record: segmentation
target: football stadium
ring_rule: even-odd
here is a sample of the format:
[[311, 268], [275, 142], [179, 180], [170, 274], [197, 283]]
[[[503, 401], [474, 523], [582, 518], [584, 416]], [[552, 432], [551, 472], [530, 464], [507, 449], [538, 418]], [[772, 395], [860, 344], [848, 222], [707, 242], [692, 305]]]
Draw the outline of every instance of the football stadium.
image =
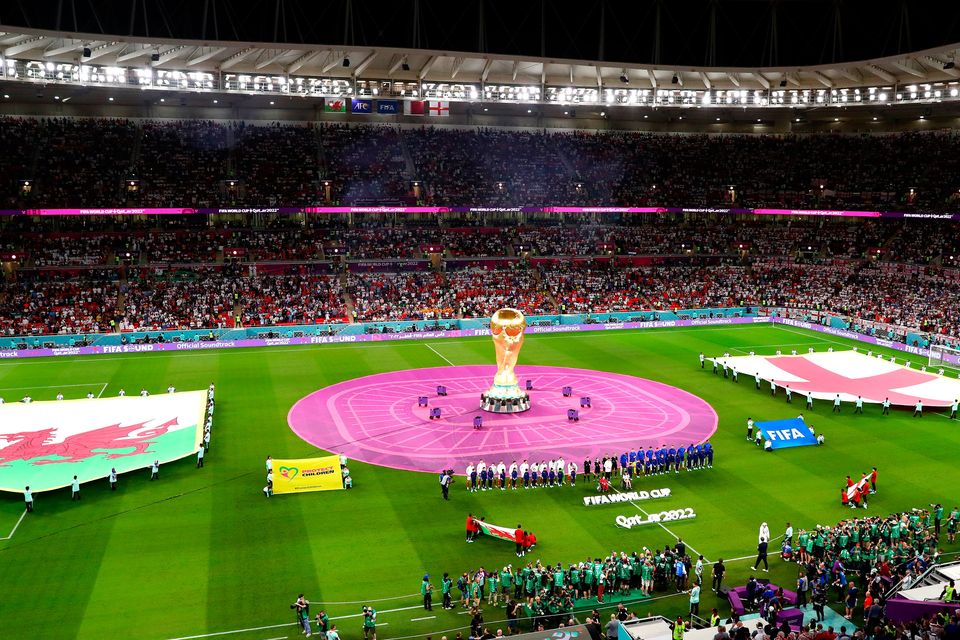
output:
[[960, 422], [960, 7], [931, 2], [601, 0], [587, 3], [298, 0], [111, 2], [62, 0], [0, 4], [0, 638], [487, 640], [509, 635], [541, 640], [950, 640], [959, 638]]

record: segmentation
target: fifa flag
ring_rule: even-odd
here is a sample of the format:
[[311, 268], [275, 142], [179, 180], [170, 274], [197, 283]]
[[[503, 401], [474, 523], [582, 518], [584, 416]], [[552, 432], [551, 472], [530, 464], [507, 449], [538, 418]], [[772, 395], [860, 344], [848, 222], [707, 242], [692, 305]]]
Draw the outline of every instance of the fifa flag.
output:
[[491, 524], [481, 520], [475, 519], [474, 522], [481, 533], [503, 540], [513, 543], [515, 540], [515, 528], [509, 528]]
[[342, 98], [326, 98], [324, 101], [324, 112], [333, 112], [346, 113], [346, 99]]
[[275, 494], [296, 493], [315, 491], [337, 490], [343, 488], [339, 455], [333, 455], [325, 457], [298, 459], [273, 459], [274, 480], [273, 489]]
[[450, 115], [449, 101], [431, 101], [433, 100], [427, 102], [427, 114], [431, 116], [438, 116], [445, 117]]
[[424, 116], [425, 110], [426, 105], [425, 101], [415, 100], [404, 102], [404, 115]]
[[396, 115], [399, 110], [399, 102], [396, 100], [377, 100], [376, 105], [378, 114], [387, 115]]
[[765, 439], [770, 441], [773, 449], [777, 449], [804, 446], [816, 445], [817, 441], [815, 436], [803, 419], [798, 418], [784, 420], [763, 422], [757, 422], [756, 427], [763, 435]]

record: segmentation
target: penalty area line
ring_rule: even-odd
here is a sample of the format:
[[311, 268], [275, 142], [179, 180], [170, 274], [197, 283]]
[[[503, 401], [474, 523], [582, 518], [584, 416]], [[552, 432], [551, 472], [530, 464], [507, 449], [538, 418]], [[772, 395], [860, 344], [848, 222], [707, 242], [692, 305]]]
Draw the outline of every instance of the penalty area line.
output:
[[423, 343], [427, 348], [432, 351], [438, 356], [451, 366], [455, 366], [453, 362], [436, 350], [432, 345], [428, 343]]
[[11, 531], [10, 534], [0, 539], [1, 540], [8, 540], [12, 538], [27, 513], [25, 508], [23, 512], [20, 516], [18, 520]]
[[97, 398], [100, 398], [105, 391], [109, 383], [105, 382], [102, 387], [100, 391], [97, 395]]

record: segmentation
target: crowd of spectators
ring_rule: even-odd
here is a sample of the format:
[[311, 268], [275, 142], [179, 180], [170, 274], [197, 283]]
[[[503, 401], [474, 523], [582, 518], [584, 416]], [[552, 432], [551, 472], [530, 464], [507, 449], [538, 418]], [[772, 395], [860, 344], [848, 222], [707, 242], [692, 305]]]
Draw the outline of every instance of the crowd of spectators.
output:
[[[956, 132], [923, 132], [882, 134], [728, 135], [642, 133], [422, 127], [406, 129], [385, 125], [220, 122], [205, 120], [135, 120], [99, 118], [7, 118], [0, 119], [0, 168], [9, 178], [0, 196], [10, 205], [55, 207], [272, 205], [303, 206], [329, 203], [353, 204], [422, 202], [447, 206], [549, 206], [566, 204], [604, 206], [723, 206], [948, 211], [960, 201], [957, 185], [940, 177], [960, 172]], [[20, 180], [32, 181], [27, 194]]]
[[535, 271], [518, 267], [472, 267], [461, 270], [449, 271], [445, 274], [447, 285], [455, 302], [455, 307], [463, 317], [488, 317], [500, 308], [509, 307], [518, 309], [528, 315], [541, 315], [555, 312], [555, 308], [547, 296]]
[[347, 318], [339, 276], [296, 273], [281, 275], [260, 275], [241, 278], [239, 284], [240, 319], [243, 326], [274, 326], [286, 324], [306, 324], [342, 322]]
[[354, 227], [327, 216], [298, 220], [282, 217], [266, 221], [265, 228], [215, 224], [201, 216], [110, 220], [100, 232], [87, 220], [57, 219], [25, 227], [16, 219], [0, 226], [0, 256], [16, 268], [0, 286], [4, 333], [82, 333], [113, 328], [198, 328], [323, 322], [409, 320], [487, 316], [501, 306], [517, 306], [527, 314], [592, 313], [651, 310], [657, 312], [744, 306], [842, 315], [854, 326], [903, 337], [906, 329], [953, 338], [960, 336], [960, 274], [953, 251], [956, 229], [939, 221], [909, 221], [797, 219], [734, 219], [721, 215], [659, 216], [549, 221], [538, 217], [511, 226], [496, 218], [468, 226], [458, 219], [453, 227], [417, 220], [354, 219]]
[[426, 320], [452, 317], [454, 312], [454, 301], [445, 286], [442, 274], [431, 272], [412, 272], [399, 274], [384, 273], [370, 274], [349, 274], [347, 288], [353, 303], [355, 319], [364, 322], [379, 322], [391, 320]]
[[110, 310], [116, 307], [118, 293], [117, 274], [109, 270], [73, 270], [52, 272], [38, 271], [3, 284], [0, 288], [0, 333], [10, 336], [24, 336], [44, 334], [82, 334], [109, 330]]

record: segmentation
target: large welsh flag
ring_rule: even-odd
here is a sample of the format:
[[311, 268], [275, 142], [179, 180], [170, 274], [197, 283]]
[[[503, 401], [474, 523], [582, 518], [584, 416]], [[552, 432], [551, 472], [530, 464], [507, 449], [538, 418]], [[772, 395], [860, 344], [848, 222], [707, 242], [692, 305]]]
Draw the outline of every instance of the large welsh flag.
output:
[[475, 523], [481, 533], [510, 542], [515, 542], [515, 528], [511, 528], [490, 524], [484, 521], [478, 520], [474, 520]]

